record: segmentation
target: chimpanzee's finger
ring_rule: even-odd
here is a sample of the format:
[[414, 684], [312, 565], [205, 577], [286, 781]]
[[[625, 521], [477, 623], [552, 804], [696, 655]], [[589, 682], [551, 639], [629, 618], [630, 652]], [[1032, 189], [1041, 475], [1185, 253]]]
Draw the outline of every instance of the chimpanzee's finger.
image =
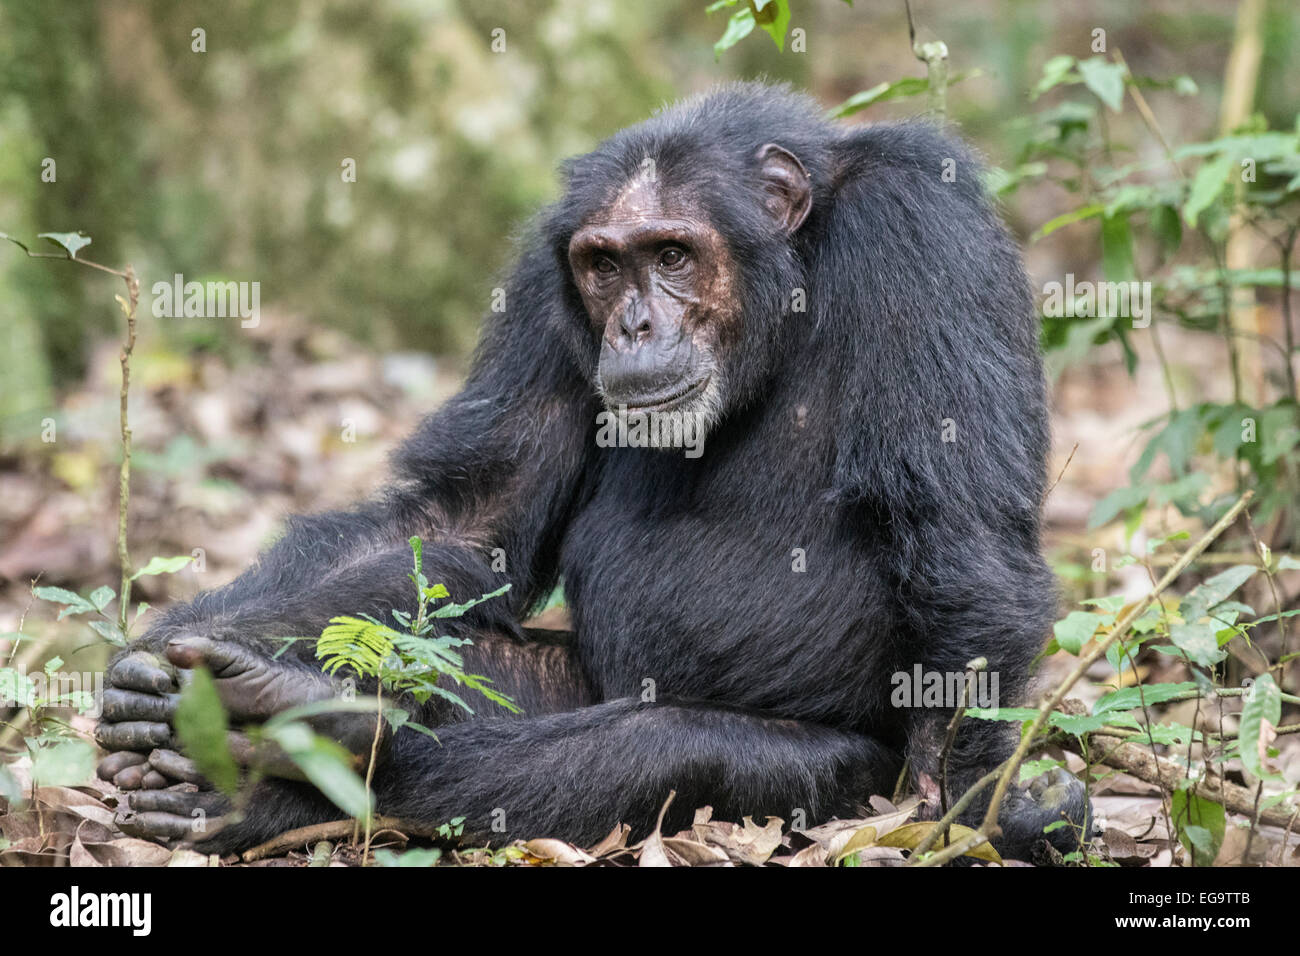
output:
[[174, 668], [168, 663], [146, 651], [137, 651], [124, 656], [112, 664], [107, 675], [108, 683], [115, 687], [149, 693], [165, 694], [174, 690]]
[[137, 790], [142, 787], [145, 774], [150, 771], [148, 763], [128, 767], [116, 774], [112, 781], [119, 790]]
[[224, 814], [230, 805], [220, 794], [211, 792], [203, 793], [185, 790], [137, 791], [131, 795], [125, 811], [117, 816], [115, 821], [120, 829], [129, 835], [159, 842], [181, 841], [195, 842], [214, 836], [225, 824]]
[[96, 739], [104, 749], [111, 751], [125, 750], [147, 752], [156, 748], [169, 746], [171, 739], [171, 730], [168, 724], [143, 721], [109, 722], [100, 721], [95, 732]]
[[144, 775], [141, 782], [141, 790], [162, 790], [174, 784], [176, 781], [171, 780], [151, 767]]
[[138, 766], [146, 762], [146, 758], [143, 754], [127, 751], [118, 751], [110, 754], [98, 763], [97, 773], [101, 780], [111, 781], [120, 773], [129, 767]]
[[166, 649], [167, 660], [179, 668], [189, 669], [202, 665], [208, 667], [217, 678], [228, 678], [263, 664], [264, 657], [236, 643], [197, 636], [182, 636], [170, 640]]
[[101, 718], [110, 722], [139, 721], [169, 722], [174, 715], [179, 695], [172, 694], [143, 693], [138, 691], [110, 688], [103, 692]]
[[176, 781], [191, 783], [210, 789], [210, 784], [198, 769], [194, 761], [173, 750], [167, 749], [156, 749], [149, 754], [149, 763], [152, 769]]
[[127, 835], [156, 842], [185, 839], [189, 836], [191, 823], [189, 818], [162, 813], [148, 812], [119, 817], [115, 821], [119, 829]]
[[209, 815], [219, 815], [225, 812], [229, 805], [228, 799], [217, 791], [197, 791], [189, 789], [166, 789], [145, 791], [129, 795], [129, 805], [132, 812], [163, 812], [191, 818], [194, 810], [198, 809]]

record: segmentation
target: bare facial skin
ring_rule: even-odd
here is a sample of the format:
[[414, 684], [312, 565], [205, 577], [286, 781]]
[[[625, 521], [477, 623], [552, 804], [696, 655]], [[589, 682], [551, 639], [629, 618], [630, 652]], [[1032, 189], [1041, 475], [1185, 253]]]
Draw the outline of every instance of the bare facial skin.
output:
[[721, 394], [714, 357], [724, 325], [737, 317], [732, 264], [725, 242], [689, 201], [667, 199], [654, 178], [644, 172], [630, 182], [617, 199], [576, 233], [569, 247], [570, 263], [587, 311], [601, 337], [599, 385], [607, 406], [636, 412], [673, 410], [703, 412], [716, 408]]

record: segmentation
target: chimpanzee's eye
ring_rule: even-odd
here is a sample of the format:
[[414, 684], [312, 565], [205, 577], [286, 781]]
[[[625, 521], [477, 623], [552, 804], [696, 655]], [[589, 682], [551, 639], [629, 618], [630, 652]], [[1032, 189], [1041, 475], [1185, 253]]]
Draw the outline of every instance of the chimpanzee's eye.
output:
[[617, 271], [618, 267], [610, 257], [603, 255], [598, 255], [594, 261], [594, 267], [597, 273], [606, 277], [613, 275]]
[[659, 264], [662, 268], [669, 269], [675, 269], [681, 267], [685, 262], [687, 257], [685, 252], [682, 248], [675, 246], [671, 246], [664, 249], [659, 256]]

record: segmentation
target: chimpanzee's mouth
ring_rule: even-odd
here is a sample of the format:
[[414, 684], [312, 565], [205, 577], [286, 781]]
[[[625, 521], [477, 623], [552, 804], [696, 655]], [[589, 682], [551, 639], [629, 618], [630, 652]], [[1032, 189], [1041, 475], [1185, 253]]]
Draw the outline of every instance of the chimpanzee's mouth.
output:
[[640, 399], [634, 403], [630, 402], [626, 403], [625, 407], [628, 412], [642, 413], [667, 411], [685, 404], [693, 397], [704, 390], [710, 382], [710, 375], [706, 374], [692, 383], [664, 396]]

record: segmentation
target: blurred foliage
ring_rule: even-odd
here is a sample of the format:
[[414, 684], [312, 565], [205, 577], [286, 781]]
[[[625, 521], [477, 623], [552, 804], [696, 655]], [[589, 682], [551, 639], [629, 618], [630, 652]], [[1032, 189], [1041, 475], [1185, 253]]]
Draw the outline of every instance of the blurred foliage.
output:
[[[133, 262], [145, 285], [181, 272], [187, 279], [260, 281], [262, 302], [360, 337], [374, 346], [465, 355], [510, 249], [508, 239], [556, 189], [555, 165], [668, 100], [738, 75], [792, 80], [832, 105], [879, 84], [915, 83], [925, 75], [908, 42], [902, 3], [848, 5], [840, 0], [723, 1], [713, 16], [696, 0], [637, 3], [612, 0], [428, 0], [381, 0], [363, 5], [334, 0], [235, 0], [218, 8], [188, 0], [79, 0], [51, 6], [0, 0], [0, 229], [25, 239], [44, 231], [83, 230], [94, 238], [95, 259], [113, 266]], [[981, 0], [954, 6], [916, 2], [917, 45], [942, 37], [951, 49], [953, 77], [980, 69], [948, 106], [950, 115], [997, 160], [1025, 148], [1033, 131], [1004, 123], [1021, 112], [1040, 65], [1063, 50], [1085, 58], [1091, 28], [1102, 24], [1137, 69], [1188, 72], [1213, 101], [1232, 32], [1233, 3], [1223, 0], [1135, 5], [1109, 0], [1066, 6], [1022, 0]], [[33, 434], [56, 386], [83, 372], [89, 342], [114, 327], [111, 295], [59, 267], [37, 269], [8, 254], [0, 256], [0, 366], [6, 385], [0, 404], [0, 439]], [[1298, 17], [1289, 3], [1273, 0], [1257, 103], [1273, 128], [1286, 128], [1300, 82], [1289, 69]], [[180, 351], [229, 347], [239, 332], [227, 325], [163, 322], [143, 331]], [[716, 59], [714, 47], [728, 20], [757, 9], [755, 36]], [[1161, 115], [1176, 138], [1205, 134], [1206, 111], [1184, 103]], [[854, 119], [875, 120], [921, 112], [915, 100], [880, 101]], [[1044, 197], [1036, 192], [1023, 201], [1011, 196], [1008, 217], [1027, 232]], [[356, 160], [356, 183], [343, 182], [341, 163]], [[57, 181], [40, 178], [46, 159], [56, 162]], [[194, 52], [193, 30], [204, 29], [205, 52]], [[798, 28], [805, 41], [797, 51], [784, 37]]]

